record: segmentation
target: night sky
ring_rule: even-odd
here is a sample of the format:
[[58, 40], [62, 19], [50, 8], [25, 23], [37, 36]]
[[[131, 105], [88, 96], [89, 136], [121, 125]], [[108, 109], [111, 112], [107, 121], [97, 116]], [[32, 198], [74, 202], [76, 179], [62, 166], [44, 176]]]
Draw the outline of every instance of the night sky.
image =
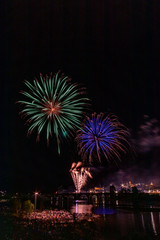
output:
[[4, 0], [1, 7], [1, 84], [0, 91], [1, 113], [0, 126], [1, 130], [0, 163], [0, 189], [11, 191], [32, 191], [36, 189], [43, 192], [54, 191], [61, 185], [65, 187], [72, 185], [72, 180], [68, 171], [72, 162], [77, 160], [76, 147], [73, 139], [63, 145], [63, 150], [60, 157], [57, 153], [57, 147], [53, 139], [48, 148], [44, 137], [36, 144], [36, 135], [27, 137], [27, 126], [24, 125], [25, 121], [19, 116], [20, 106], [15, 102], [22, 98], [19, 92], [25, 88], [24, 83], [25, 79], [32, 81], [34, 77], [38, 77], [40, 73], [44, 74], [61, 70], [75, 82], [83, 83], [87, 89], [87, 95], [92, 101], [92, 112], [115, 113], [125, 125], [135, 134], [143, 120], [144, 115], [148, 115], [152, 118], [160, 119], [160, 13], [160, 0], [149, 1], [141, 0], [91, 0], [66, 0]]

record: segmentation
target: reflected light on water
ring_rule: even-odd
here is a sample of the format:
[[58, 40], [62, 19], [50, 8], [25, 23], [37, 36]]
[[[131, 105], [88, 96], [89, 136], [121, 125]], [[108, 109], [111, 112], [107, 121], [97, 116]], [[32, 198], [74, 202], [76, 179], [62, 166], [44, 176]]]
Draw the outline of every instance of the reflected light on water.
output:
[[116, 210], [112, 209], [110, 209], [101, 207], [94, 210], [95, 215], [96, 214], [100, 214], [101, 215], [108, 214], [106, 215], [110, 214], [108, 215], [112, 214], [115, 214], [116, 212]]
[[73, 213], [80, 214], [92, 214], [92, 209], [93, 205], [89, 204], [84, 204], [76, 203], [76, 204], [72, 206], [70, 211], [73, 215]]
[[145, 232], [145, 227], [143, 214], [141, 212], [142, 224], [144, 230]]
[[155, 223], [154, 219], [153, 212], [151, 212], [151, 221], [153, 229], [154, 234], [157, 235], [156, 226], [155, 228]]
[[[107, 225], [106, 232], [114, 238], [111, 239], [117, 239], [116, 236], [121, 236], [123, 240], [123, 236], [130, 236], [131, 233], [139, 234], [140, 237], [147, 236], [151, 239], [155, 236], [155, 237], [159, 236], [160, 213], [159, 212], [155, 212], [145, 211], [146, 212], [140, 211], [133, 211], [132, 207], [126, 209], [124, 204], [124, 207], [116, 208], [118, 207], [120, 203], [116, 201], [115, 202], [113, 206], [105, 205], [105, 199], [101, 198], [101, 203], [97, 205], [95, 201], [94, 200], [94, 204], [87, 204], [88, 202], [84, 200], [77, 200], [71, 208], [70, 211], [72, 214], [76, 214], [76, 219], [80, 219], [82, 220], [87, 218], [87, 220], [92, 218], [99, 218], [105, 222], [102, 223]], [[93, 199], [96, 200], [96, 197], [93, 197]]]

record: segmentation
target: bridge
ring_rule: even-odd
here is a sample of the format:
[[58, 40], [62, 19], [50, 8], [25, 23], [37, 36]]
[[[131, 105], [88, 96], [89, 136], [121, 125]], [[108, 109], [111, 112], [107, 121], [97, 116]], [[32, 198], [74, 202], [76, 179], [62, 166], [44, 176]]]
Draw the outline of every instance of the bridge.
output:
[[78, 192], [65, 193], [61, 192], [63, 193], [57, 193], [52, 196], [54, 201], [62, 201], [66, 200], [69, 201], [84, 200], [88, 202], [89, 203], [96, 202], [100, 203], [107, 202], [111, 202], [109, 201], [113, 198], [111, 197], [116, 197], [116, 195], [112, 196], [111, 195], [109, 192]]

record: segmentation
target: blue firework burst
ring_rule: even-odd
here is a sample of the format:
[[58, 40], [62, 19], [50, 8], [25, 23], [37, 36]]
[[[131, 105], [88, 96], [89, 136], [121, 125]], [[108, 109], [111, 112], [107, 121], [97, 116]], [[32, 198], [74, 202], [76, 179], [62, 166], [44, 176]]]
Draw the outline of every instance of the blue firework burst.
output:
[[120, 161], [121, 152], [126, 152], [127, 150], [127, 145], [129, 145], [129, 143], [127, 139], [129, 135], [129, 132], [125, 126], [121, 123], [119, 121], [117, 117], [113, 115], [109, 115], [105, 118], [103, 113], [98, 114], [94, 113], [91, 118], [87, 118], [84, 122], [81, 128], [78, 132], [77, 137], [77, 143], [79, 150], [79, 155], [80, 153], [85, 160], [87, 157], [90, 163], [93, 161], [95, 154], [98, 159], [101, 163], [101, 161], [102, 156], [106, 156], [104, 157], [109, 161], [112, 159], [116, 159], [117, 157]]

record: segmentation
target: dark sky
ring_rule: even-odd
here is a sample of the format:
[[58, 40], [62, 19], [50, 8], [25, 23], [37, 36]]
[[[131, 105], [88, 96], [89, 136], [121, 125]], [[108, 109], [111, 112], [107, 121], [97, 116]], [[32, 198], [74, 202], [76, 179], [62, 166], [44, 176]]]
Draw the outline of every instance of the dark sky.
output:
[[72, 183], [68, 170], [72, 161], [77, 157], [72, 143], [63, 144], [64, 151], [61, 156], [57, 156], [57, 150], [53, 140], [48, 148], [44, 140], [36, 143], [36, 135], [26, 138], [27, 128], [19, 115], [20, 108], [15, 102], [20, 99], [19, 91], [24, 88], [24, 79], [32, 81], [34, 77], [38, 77], [40, 72], [44, 74], [61, 70], [76, 82], [82, 83], [86, 86], [88, 96], [92, 101], [92, 110], [98, 112], [111, 112], [117, 115], [126, 126], [135, 132], [143, 120], [143, 115], [147, 114], [160, 120], [160, 114], [159, 110], [160, 100], [160, 6], [159, 0], [150, 1], [140, 0], [91, 0], [44, 0], [6, 0], [2, 2], [1, 13], [1, 64], [2, 68], [0, 93], [1, 101], [1, 125], [0, 170], [0, 188], [12, 191], [32, 191], [37, 188], [41, 191], [51, 191], [62, 185], [66, 186]]

